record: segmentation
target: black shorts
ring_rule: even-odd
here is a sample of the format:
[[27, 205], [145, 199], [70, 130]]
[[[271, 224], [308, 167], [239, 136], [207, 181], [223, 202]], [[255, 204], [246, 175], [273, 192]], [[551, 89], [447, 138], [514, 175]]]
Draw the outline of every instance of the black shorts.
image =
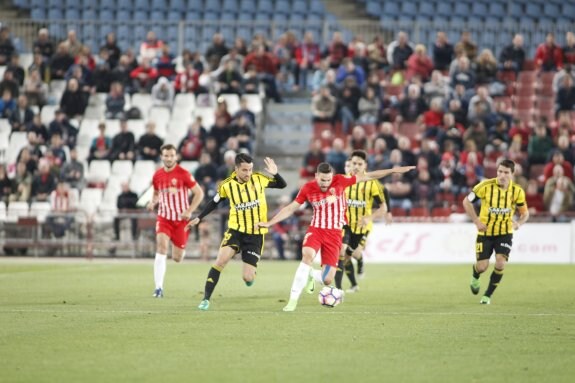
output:
[[476, 260], [488, 260], [494, 252], [505, 256], [505, 258], [508, 258], [511, 251], [512, 245], [512, 234], [505, 234], [507, 235], [491, 236], [478, 235], [476, 241]]
[[242, 233], [236, 230], [228, 229], [224, 234], [220, 247], [225, 247], [227, 246], [233, 248], [237, 253], [242, 252], [242, 261], [255, 267], [256, 267], [263, 251], [264, 241], [264, 234], [250, 234]]
[[343, 236], [342, 243], [347, 245], [353, 250], [357, 249], [359, 245], [360, 246], [365, 247], [366, 240], [369, 232], [361, 234], [357, 234], [352, 232], [351, 227], [347, 225], [343, 227]]

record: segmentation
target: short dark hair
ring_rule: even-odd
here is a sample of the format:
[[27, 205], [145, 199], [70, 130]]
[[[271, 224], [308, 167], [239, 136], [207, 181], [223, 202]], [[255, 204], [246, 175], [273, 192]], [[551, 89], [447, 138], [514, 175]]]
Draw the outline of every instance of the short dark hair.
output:
[[160, 149], [160, 153], [162, 153], [166, 150], [173, 150], [177, 152], [177, 151], [176, 147], [172, 144], [163, 144]]
[[508, 168], [513, 172], [514, 172], [515, 168], [515, 162], [509, 159], [503, 159], [499, 164], [499, 166], [502, 166]]
[[362, 159], [367, 162], [367, 157], [368, 159], [367, 153], [363, 150], [354, 150], [351, 154], [350, 158], [354, 157], [358, 157]]
[[236, 166], [240, 166], [243, 163], [249, 163], [247, 164], [253, 163], [253, 160], [251, 156], [247, 154], [243, 153], [238, 153], [235, 158], [235, 164]]
[[328, 163], [324, 162], [321, 162], [317, 167], [317, 173], [322, 173], [326, 174], [329, 173], [333, 173], [334, 171], [333, 167]]

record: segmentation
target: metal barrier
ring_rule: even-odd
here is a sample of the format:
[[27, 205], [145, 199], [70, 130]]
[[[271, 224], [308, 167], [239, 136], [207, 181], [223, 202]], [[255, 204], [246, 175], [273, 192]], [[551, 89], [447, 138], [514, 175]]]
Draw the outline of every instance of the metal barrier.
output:
[[533, 57], [537, 45], [545, 40], [545, 35], [549, 32], [554, 32], [558, 43], [563, 45], [565, 33], [575, 29], [575, 22], [547, 23], [519, 22], [474, 22], [470, 23], [459, 21], [441, 22], [425, 21], [361, 20], [335, 20], [331, 19], [294, 21], [230, 20], [177, 21], [160, 21], [96, 20], [92, 21], [78, 20], [3, 20], [4, 25], [10, 26], [12, 36], [20, 39], [19, 44], [23, 52], [30, 52], [38, 29], [42, 27], [48, 27], [54, 40], [64, 40], [68, 30], [72, 29], [76, 31], [81, 41], [95, 50], [104, 43], [105, 35], [109, 32], [115, 32], [122, 49], [130, 47], [137, 49], [144, 39], [148, 30], [154, 30], [160, 39], [169, 42], [177, 53], [186, 48], [202, 52], [211, 44], [211, 39], [214, 33], [221, 32], [229, 45], [237, 35], [249, 41], [255, 33], [260, 33], [268, 39], [275, 40], [286, 31], [291, 30], [300, 38], [306, 30], [313, 32], [317, 41], [324, 44], [330, 41], [333, 31], [342, 31], [345, 41], [349, 41], [356, 35], [361, 35], [367, 43], [376, 35], [382, 35], [386, 43], [391, 42], [398, 31], [404, 31], [408, 33], [412, 42], [425, 44], [431, 52], [437, 30], [445, 31], [452, 43], [457, 42], [462, 31], [468, 31], [480, 48], [488, 48], [496, 53], [511, 42], [512, 36], [516, 33], [523, 34], [528, 57]]

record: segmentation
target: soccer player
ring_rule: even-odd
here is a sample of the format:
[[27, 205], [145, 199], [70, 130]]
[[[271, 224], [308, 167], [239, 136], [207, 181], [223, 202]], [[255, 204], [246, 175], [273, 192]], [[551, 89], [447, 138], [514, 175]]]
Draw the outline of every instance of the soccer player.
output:
[[208, 310], [210, 305], [210, 298], [218, 282], [221, 273], [227, 264], [236, 254], [241, 252], [243, 264], [243, 279], [248, 287], [254, 283], [257, 267], [264, 247], [264, 235], [268, 232], [267, 228], [257, 228], [256, 224], [267, 221], [267, 204], [265, 194], [265, 188], [273, 188], [282, 189], [287, 185], [284, 179], [279, 175], [277, 166], [273, 160], [267, 157], [264, 159], [265, 169], [272, 177], [258, 172], [253, 172], [253, 160], [249, 155], [241, 153], [235, 156], [235, 168], [232, 174], [219, 185], [217, 193], [196, 218], [189, 222], [188, 227], [196, 225], [208, 214], [215, 209], [220, 201], [227, 198], [230, 203], [230, 208], [228, 222], [228, 228], [221, 243], [217, 258], [214, 265], [209, 270], [205, 285], [204, 296], [198, 307], [201, 310]]
[[[342, 244], [342, 229], [346, 222], [346, 205], [345, 188], [360, 182], [379, 179], [394, 173], [404, 173], [415, 168], [414, 166], [397, 167], [392, 169], [384, 169], [350, 176], [334, 175], [334, 169], [327, 163], [321, 163], [317, 168], [314, 180], [308, 182], [301, 188], [295, 200], [278, 212], [271, 220], [257, 224], [258, 227], [269, 227], [291, 216], [306, 200], [313, 206], [313, 217], [303, 241], [302, 250], [302, 260], [296, 271], [292, 285], [288, 304], [284, 307], [282, 311], [294, 311], [304, 287], [308, 293], [312, 293], [314, 289], [314, 280], [327, 285], [331, 284], [337, 268], [339, 254]], [[321, 270], [313, 270], [312, 265], [313, 259], [321, 249]]]
[[[184, 258], [186, 245], [189, 233], [185, 228], [192, 214], [201, 202], [204, 196], [203, 191], [192, 175], [176, 163], [177, 153], [175, 146], [167, 144], [161, 147], [161, 158], [163, 166], [154, 173], [152, 181], [153, 189], [153, 197], [146, 207], [153, 212], [158, 204], [158, 210], [156, 226], [156, 252], [154, 264], [154, 272], [155, 290], [153, 296], [157, 298], [163, 298], [163, 287], [169, 243], [172, 242], [172, 258], [175, 262], [179, 262]], [[189, 189], [193, 194], [191, 202], [189, 202]]]
[[[391, 216], [388, 205], [389, 197], [388, 193], [377, 180], [368, 180], [370, 181], [359, 182], [346, 188], [345, 193], [347, 204], [346, 214], [348, 223], [343, 229], [343, 243], [335, 276], [335, 284], [338, 289], [342, 289], [342, 278], [344, 270], [350, 281], [352, 287], [346, 292], [355, 292], [359, 289], [351, 256], [357, 260], [358, 272], [359, 277], [363, 275], [363, 259], [362, 254], [366, 240], [372, 228], [374, 219], [385, 218], [387, 224], [391, 223]], [[350, 169], [346, 169], [346, 174], [356, 175], [365, 174], [367, 167], [367, 153], [362, 150], [354, 150], [348, 160]], [[379, 208], [372, 213], [373, 202], [379, 203]]]
[[[476, 185], [463, 201], [464, 209], [478, 229], [478, 233], [476, 241], [476, 262], [473, 266], [473, 272], [470, 287], [473, 294], [478, 295], [480, 288], [479, 276], [488, 269], [491, 255], [495, 252], [496, 262], [487, 288], [480, 301], [481, 304], [490, 304], [492, 295], [502, 279], [503, 274], [512, 246], [513, 231], [518, 229], [529, 219], [529, 214], [524, 190], [512, 181], [515, 165], [512, 160], [504, 159], [499, 164], [497, 168], [497, 177], [485, 180]], [[479, 217], [475, 211], [473, 203], [480, 200], [481, 204]], [[516, 208], [519, 212], [519, 218], [513, 222], [513, 218]]]

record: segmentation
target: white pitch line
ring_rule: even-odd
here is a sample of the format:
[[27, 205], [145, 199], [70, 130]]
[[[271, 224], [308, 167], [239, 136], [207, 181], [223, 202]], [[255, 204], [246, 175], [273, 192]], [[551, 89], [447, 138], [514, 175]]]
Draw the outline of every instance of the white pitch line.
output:
[[[549, 317], [553, 316], [562, 317], [575, 317], [575, 313], [509, 313], [479, 312], [374, 312], [326, 310], [324, 312], [318, 311], [296, 311], [295, 314], [327, 314], [332, 315], [336, 314], [343, 315], [365, 315], [398, 316], [453, 316], [492, 316], [496, 317], [500, 316], [511, 317], [515, 316], [538, 317]], [[159, 311], [145, 310], [51, 310], [45, 309], [39, 310], [29, 309], [0, 310], [0, 314], [17, 313], [49, 313], [72, 314], [78, 313], [95, 314], [101, 313], [106, 314], [154, 314], [158, 315], [171, 314], [179, 314], [202, 313], [192, 306], [189, 310], [180, 311], [166, 310]], [[215, 309], [208, 312], [230, 314], [234, 313], [267, 314], [293, 315], [289, 313], [284, 313], [280, 310], [274, 311], [259, 311], [219, 310]]]

